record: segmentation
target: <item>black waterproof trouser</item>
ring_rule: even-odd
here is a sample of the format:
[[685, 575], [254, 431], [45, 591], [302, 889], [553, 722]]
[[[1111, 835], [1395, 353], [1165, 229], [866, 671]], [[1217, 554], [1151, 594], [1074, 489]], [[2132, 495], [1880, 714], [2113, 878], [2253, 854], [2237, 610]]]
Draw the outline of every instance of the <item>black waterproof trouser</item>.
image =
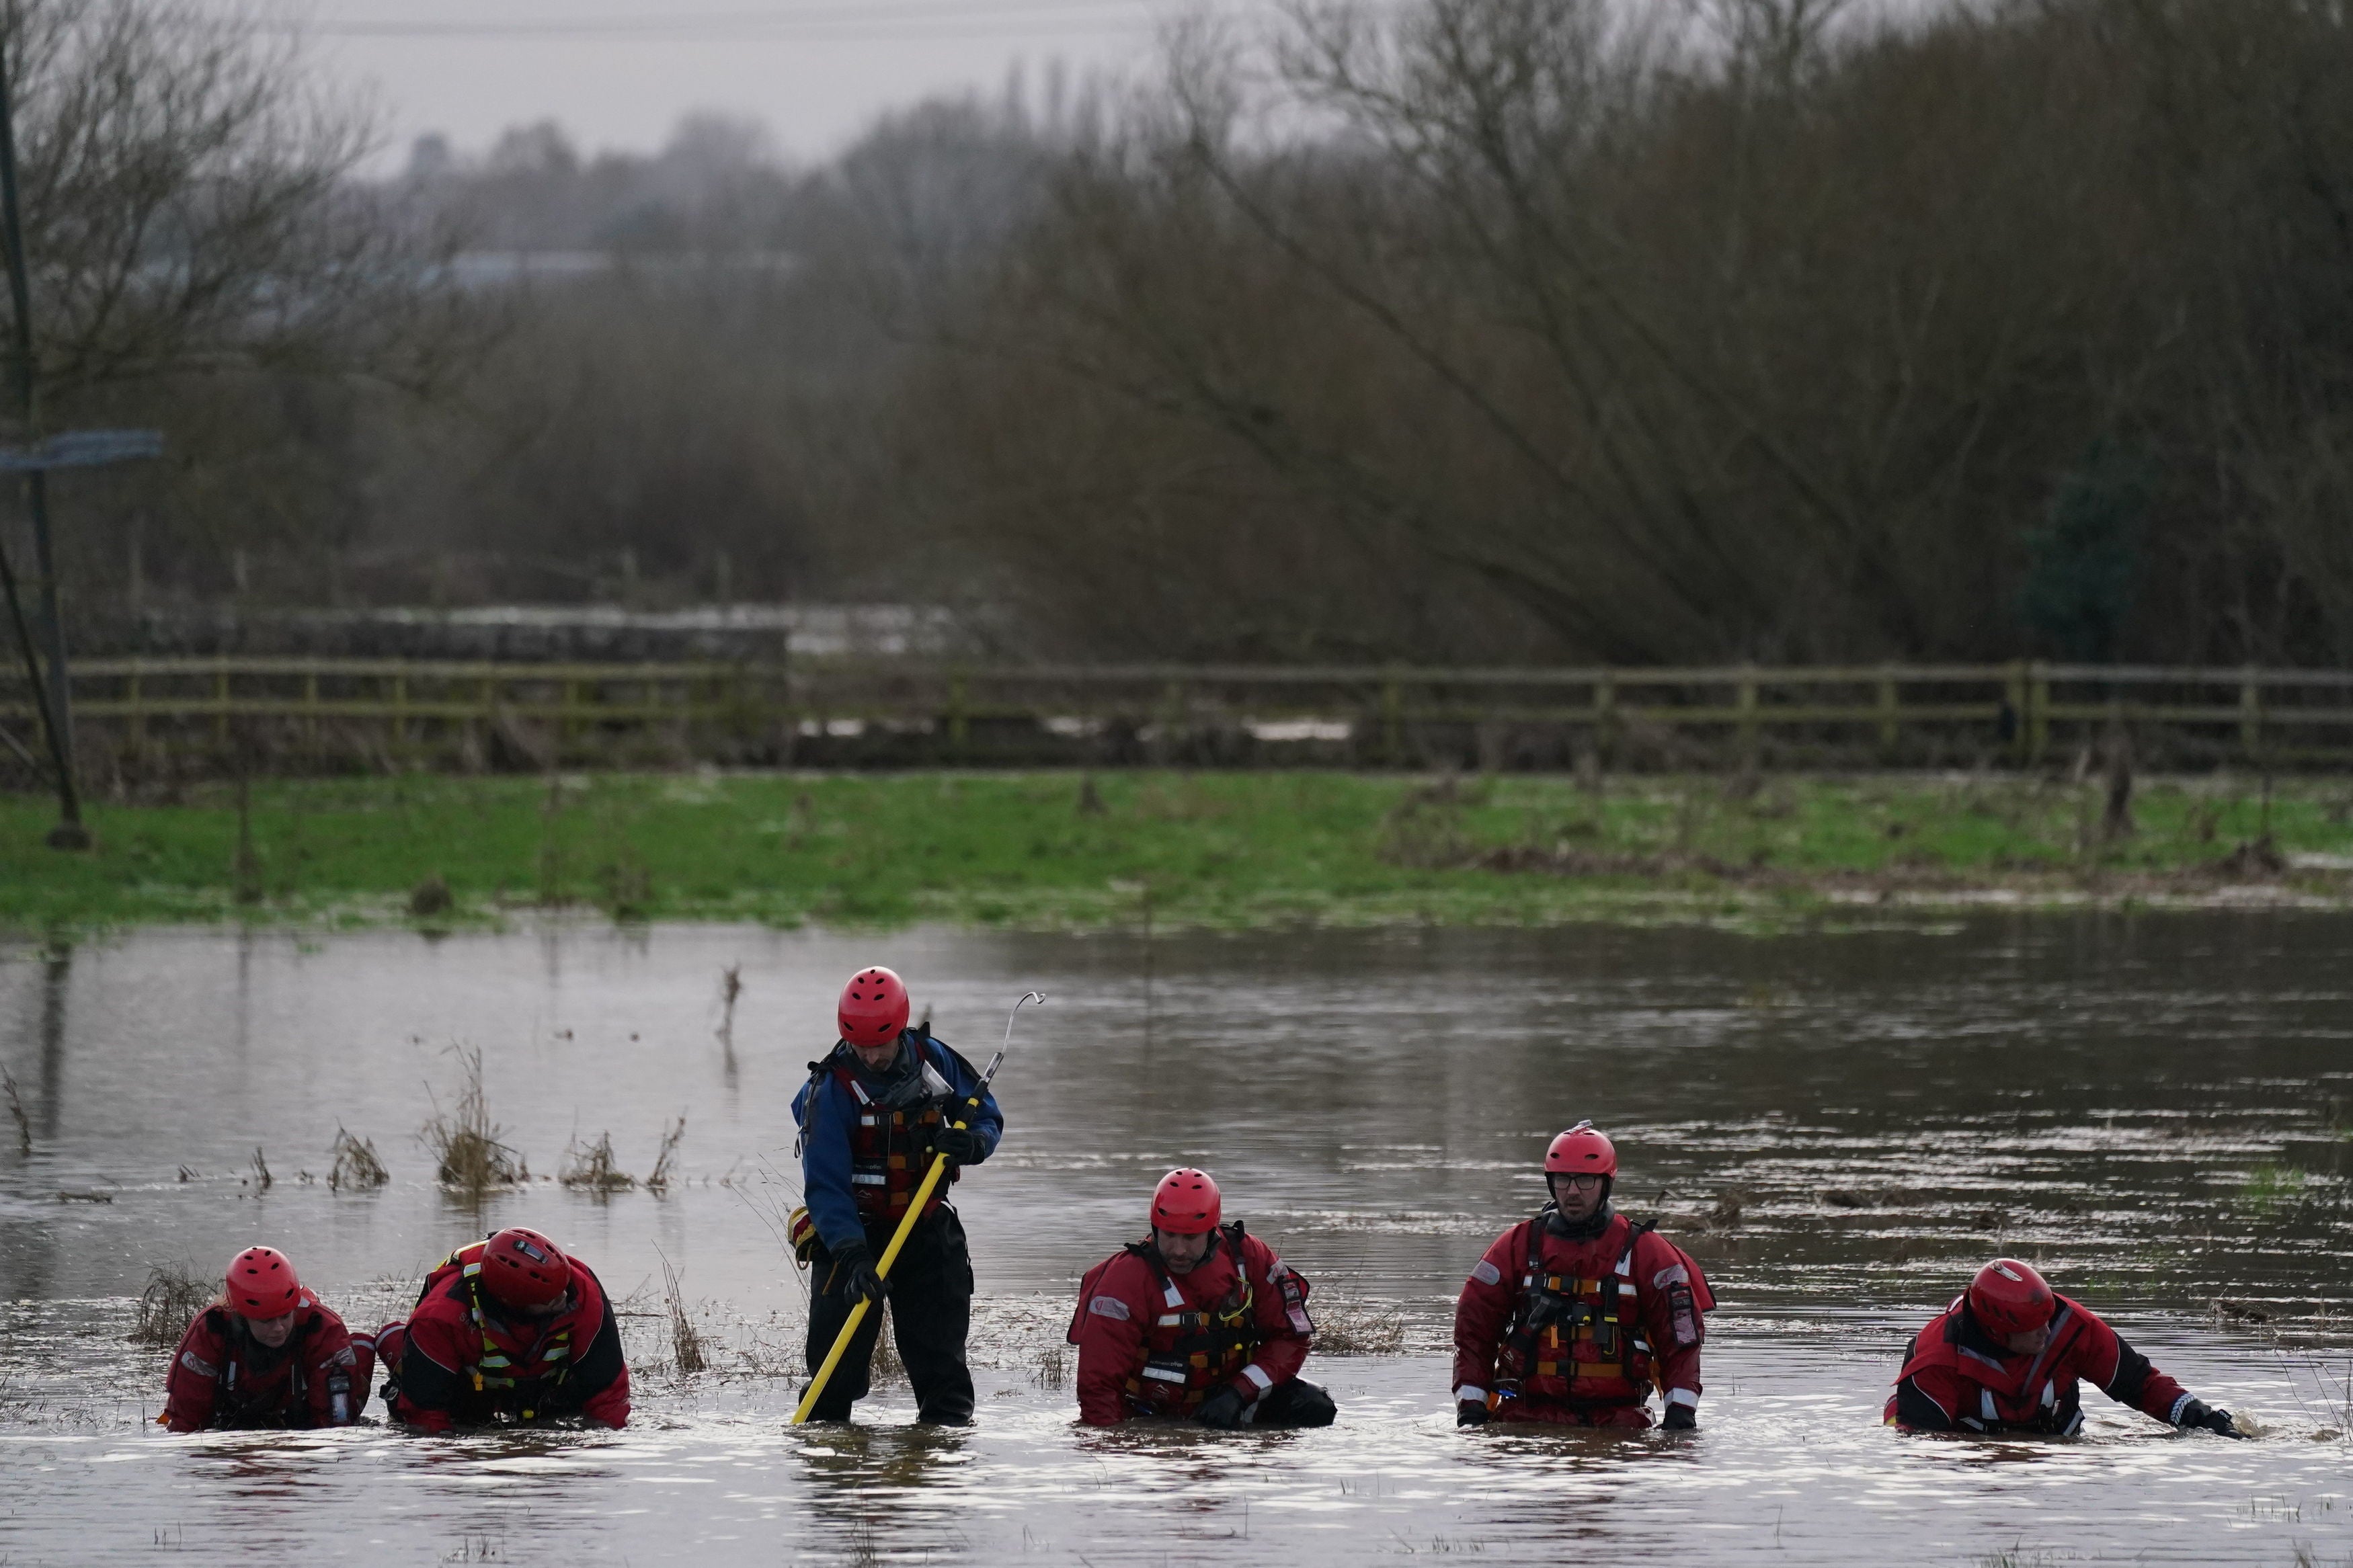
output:
[[[943, 1204], [916, 1224], [888, 1277], [888, 1297], [895, 1342], [918, 1402], [920, 1421], [960, 1425], [971, 1420], [976, 1394], [965, 1354], [974, 1280], [965, 1236], [955, 1210]], [[813, 1378], [846, 1322], [856, 1299], [846, 1290], [846, 1270], [836, 1270], [830, 1255], [819, 1245], [812, 1258], [814, 1285], [806, 1349], [808, 1372]], [[810, 1415], [813, 1421], [846, 1421], [855, 1402], [869, 1392], [871, 1357], [882, 1317], [879, 1302], [869, 1310]], [[868, 1226], [868, 1244], [878, 1265], [894, 1227], [883, 1223]]]
[[1246, 1424], [1260, 1428], [1320, 1427], [1331, 1426], [1336, 1417], [1336, 1405], [1325, 1388], [1295, 1377], [1269, 1389], [1251, 1405]]

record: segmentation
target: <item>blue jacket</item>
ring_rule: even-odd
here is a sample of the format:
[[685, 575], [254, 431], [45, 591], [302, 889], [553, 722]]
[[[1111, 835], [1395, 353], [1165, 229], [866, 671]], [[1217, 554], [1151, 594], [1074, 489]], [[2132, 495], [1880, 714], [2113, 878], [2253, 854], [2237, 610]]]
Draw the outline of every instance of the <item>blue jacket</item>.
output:
[[[833, 1058], [827, 1058], [795, 1099], [792, 1110], [800, 1131], [804, 1202], [828, 1252], [865, 1240], [864, 1226], [857, 1211], [851, 1180], [851, 1135], [858, 1113], [856, 1100], [832, 1073]], [[944, 1044], [911, 1027], [901, 1036], [902, 1049], [913, 1047], [951, 1084], [956, 1098], [948, 1113], [950, 1122], [979, 1084], [979, 1072]], [[992, 1152], [1002, 1134], [1003, 1118], [992, 1094], [983, 1094], [970, 1128], [981, 1136], [981, 1160]], [[849, 1055], [850, 1070], [871, 1089], [881, 1085], [843, 1047], [836, 1046], [837, 1055]]]

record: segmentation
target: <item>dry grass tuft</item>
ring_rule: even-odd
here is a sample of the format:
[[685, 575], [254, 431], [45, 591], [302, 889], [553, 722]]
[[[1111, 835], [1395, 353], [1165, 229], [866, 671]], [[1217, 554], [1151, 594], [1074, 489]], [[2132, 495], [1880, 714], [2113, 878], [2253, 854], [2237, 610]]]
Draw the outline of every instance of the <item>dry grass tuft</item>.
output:
[[684, 1375], [703, 1373], [710, 1364], [704, 1339], [689, 1315], [677, 1276], [665, 1256], [660, 1256], [665, 1282], [664, 1302], [676, 1371]]
[[575, 1142], [567, 1145], [558, 1181], [565, 1186], [605, 1195], [636, 1187], [636, 1178], [617, 1167], [608, 1131], [595, 1143], [583, 1148]]
[[407, 901], [408, 912], [413, 919], [430, 920], [450, 913], [454, 904], [453, 894], [445, 878], [437, 871], [417, 883], [411, 890]]
[[215, 1291], [212, 1281], [196, 1279], [189, 1267], [175, 1265], [153, 1266], [138, 1304], [134, 1326], [129, 1337], [133, 1342], [170, 1349], [177, 1346], [194, 1317], [212, 1300]]
[[1390, 1355], [1402, 1353], [1406, 1346], [1407, 1328], [1404, 1310], [1397, 1304], [1362, 1300], [1348, 1295], [1310, 1303], [1314, 1327], [1314, 1350], [1316, 1354], [1333, 1356]]
[[682, 1114], [663, 1134], [656, 1163], [645, 1184], [648, 1190], [656, 1194], [666, 1193], [672, 1180], [674, 1158], [683, 1135], [685, 1120]]
[[257, 1192], [268, 1191], [274, 1184], [274, 1179], [267, 1164], [263, 1149], [257, 1145], [250, 1166], [254, 1174], [248, 1179]]
[[894, 1328], [886, 1299], [872, 1310], [878, 1325], [869, 1378], [873, 1384], [908, 1382], [905, 1366], [896, 1348]]
[[339, 1191], [347, 1186], [360, 1190], [377, 1189], [388, 1184], [389, 1174], [374, 1147], [372, 1141], [356, 1138], [340, 1126], [332, 1150], [333, 1163], [329, 1179], [330, 1191]]
[[1050, 1391], [1058, 1391], [1066, 1387], [1068, 1383], [1068, 1362], [1065, 1341], [1058, 1339], [1043, 1345], [1037, 1353], [1029, 1379], [1037, 1387]]
[[501, 1141], [502, 1130], [489, 1119], [482, 1084], [480, 1050], [456, 1047], [452, 1049], [460, 1066], [461, 1082], [453, 1108], [445, 1113], [434, 1096], [435, 1113], [420, 1131], [420, 1138], [437, 1155], [437, 1179], [445, 1187], [477, 1197], [494, 1189], [522, 1184], [528, 1177], [518, 1152]]

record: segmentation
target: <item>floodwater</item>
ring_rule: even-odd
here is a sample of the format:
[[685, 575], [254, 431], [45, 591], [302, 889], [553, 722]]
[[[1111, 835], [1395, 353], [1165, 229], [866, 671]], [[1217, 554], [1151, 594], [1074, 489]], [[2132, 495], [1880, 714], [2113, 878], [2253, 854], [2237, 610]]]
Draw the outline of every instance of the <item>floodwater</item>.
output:
[[[0, 1561], [12, 1568], [159, 1553], [259, 1562], [1336, 1563], [1390, 1554], [1635, 1563], [2353, 1562], [2353, 1334], [2343, 1314], [2353, 1242], [2345, 1130], [2353, 1116], [2353, 920], [2268, 915], [1996, 920], [1948, 928], [1761, 939], [1694, 931], [1323, 933], [1172, 939], [918, 932], [880, 937], [700, 928], [465, 936], [164, 933], [0, 956], [0, 1059], [18, 1084], [35, 1152], [0, 1122]], [[384, 1429], [172, 1438], [153, 1426], [165, 1355], [125, 1339], [151, 1266], [216, 1267], [240, 1245], [274, 1242], [355, 1322], [394, 1315], [423, 1268], [451, 1246], [509, 1222], [554, 1232], [627, 1298], [639, 1402], [629, 1430], [420, 1440]], [[787, 1102], [828, 1031], [839, 978], [873, 960], [900, 966], [945, 1038], [984, 1059], [1016, 995], [1036, 987], [999, 1085], [1010, 1124], [1003, 1151], [957, 1191], [977, 1258], [979, 1420], [966, 1431], [916, 1429], [905, 1386], [885, 1384], [852, 1429], [786, 1431], [804, 1289], [774, 1234], [795, 1193]], [[1702, 1431], [1687, 1438], [1456, 1431], [1444, 1348], [1452, 1291], [1490, 1237], [1539, 1200], [1533, 1169], [1549, 1132], [1588, 1115], [1619, 1138], [1624, 1207], [1662, 1216], [1716, 1281]], [[1212, 1168], [1238, 1214], [1315, 1280], [1326, 1321], [1361, 1339], [1402, 1328], [1385, 1353], [1315, 1357], [1343, 1414], [1327, 1432], [1233, 1435], [1077, 1427], [1057, 1347], [1076, 1275], [1134, 1234], [1153, 1178], [1180, 1161]], [[2066, 1444], [1898, 1438], [1876, 1421], [1904, 1339], [1995, 1250], [2024, 1251], [2200, 1395], [2260, 1420], [2258, 1442], [2173, 1434], [2087, 1391], [2089, 1432]], [[679, 1185], [599, 1200], [543, 1180], [471, 1212], [438, 1192], [416, 1130], [456, 1086], [455, 1041], [482, 1048], [490, 1109], [539, 1177], [571, 1142], [610, 1131], [620, 1165], [644, 1175], [666, 1121], [685, 1116]], [[712, 1346], [712, 1371], [679, 1375], [659, 1312], [666, 1259]], [[383, 1191], [332, 1193], [322, 1179], [337, 1127], [374, 1139], [394, 1176]], [[733, 964], [744, 984], [725, 1039], [718, 979]]]

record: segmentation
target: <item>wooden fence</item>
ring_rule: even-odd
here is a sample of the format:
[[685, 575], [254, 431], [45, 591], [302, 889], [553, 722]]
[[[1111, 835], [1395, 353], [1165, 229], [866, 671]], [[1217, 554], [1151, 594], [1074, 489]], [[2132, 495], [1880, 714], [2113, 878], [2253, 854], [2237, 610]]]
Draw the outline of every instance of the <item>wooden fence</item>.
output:
[[[554, 665], [227, 657], [84, 660], [73, 668], [77, 732], [85, 757], [201, 762], [241, 754], [273, 767], [414, 765], [516, 768], [702, 760], [762, 765], [869, 766], [1080, 764], [1444, 766], [1661, 768], [1735, 765], [2037, 765], [2069, 760], [2105, 733], [2127, 732], [2144, 765], [2325, 767], [2353, 764], [2353, 672], [2040, 665], [1834, 668], [1600, 668], [958, 665], [897, 661], [797, 661], [790, 667], [708, 663]], [[27, 752], [38, 749], [21, 668], [0, 674], [0, 733]]]

